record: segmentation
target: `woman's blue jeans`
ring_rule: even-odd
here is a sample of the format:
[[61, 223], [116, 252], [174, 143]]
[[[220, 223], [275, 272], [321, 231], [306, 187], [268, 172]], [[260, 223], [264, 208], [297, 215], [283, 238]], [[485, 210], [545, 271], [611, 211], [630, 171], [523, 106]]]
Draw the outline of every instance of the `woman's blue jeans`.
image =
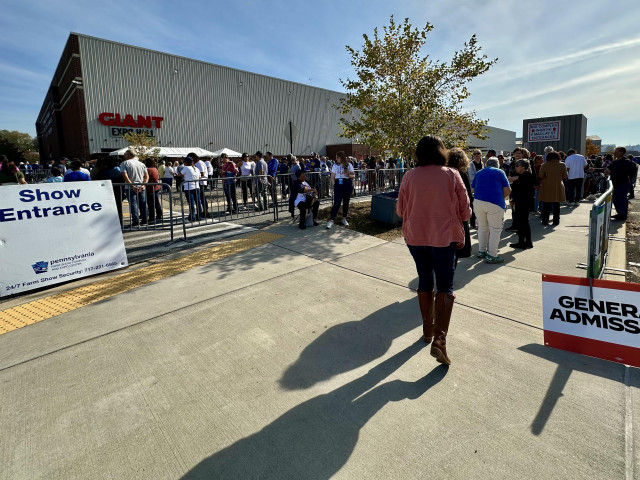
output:
[[436, 292], [453, 294], [453, 287], [455, 267], [455, 258], [456, 244], [452, 243], [446, 247], [418, 246], [407, 245], [414, 259], [419, 279], [418, 291], [425, 292], [432, 292], [434, 289], [434, 276], [435, 280]]

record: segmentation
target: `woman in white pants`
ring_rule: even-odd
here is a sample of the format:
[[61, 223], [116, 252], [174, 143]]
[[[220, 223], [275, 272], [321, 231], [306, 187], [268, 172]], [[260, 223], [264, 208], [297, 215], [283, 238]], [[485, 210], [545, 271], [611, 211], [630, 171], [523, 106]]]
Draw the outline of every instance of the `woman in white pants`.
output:
[[498, 256], [498, 247], [503, 226], [504, 215], [506, 207], [505, 198], [509, 196], [511, 191], [508, 180], [503, 170], [499, 168], [499, 161], [496, 157], [492, 157], [487, 160], [486, 167], [476, 173], [472, 183], [472, 189], [474, 197], [474, 209], [477, 219], [477, 231], [479, 247], [477, 258], [483, 258], [486, 263], [496, 264], [505, 262], [503, 258]]

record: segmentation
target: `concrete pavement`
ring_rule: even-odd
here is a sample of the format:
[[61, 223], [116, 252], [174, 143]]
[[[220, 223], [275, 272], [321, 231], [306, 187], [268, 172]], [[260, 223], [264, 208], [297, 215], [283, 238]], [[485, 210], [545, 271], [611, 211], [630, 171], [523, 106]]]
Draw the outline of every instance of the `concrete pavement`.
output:
[[535, 249], [514, 252], [501, 242], [505, 265], [487, 265], [474, 258], [461, 260], [456, 275], [456, 300], [449, 336], [450, 368], [437, 365], [421, 339], [415, 267], [403, 241], [387, 242], [339, 227], [299, 230], [286, 220], [267, 229], [281, 238], [0, 336], [0, 479], [134, 478], [139, 479], [217, 478], [350, 478], [554, 478], [597, 479], [638, 478], [639, 370], [542, 346], [541, 273], [586, 276], [575, 264], [586, 261], [588, 203], [575, 208], [563, 207], [560, 227], [541, 227], [538, 217], [531, 217]]

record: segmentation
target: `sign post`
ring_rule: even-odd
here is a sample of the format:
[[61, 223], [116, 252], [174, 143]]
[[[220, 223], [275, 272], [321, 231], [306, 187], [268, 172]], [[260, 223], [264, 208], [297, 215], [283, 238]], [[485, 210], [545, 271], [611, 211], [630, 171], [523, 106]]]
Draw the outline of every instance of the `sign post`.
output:
[[21, 185], [8, 185], [0, 188], [0, 297], [11, 295], [125, 267], [128, 263], [111, 181], [100, 181]]
[[588, 278], [601, 278], [605, 268], [608, 251], [610, 224], [610, 219], [612, 208], [612, 197], [613, 187], [611, 181], [608, 181], [609, 185], [607, 191], [599, 198], [593, 204], [589, 220], [587, 275]]

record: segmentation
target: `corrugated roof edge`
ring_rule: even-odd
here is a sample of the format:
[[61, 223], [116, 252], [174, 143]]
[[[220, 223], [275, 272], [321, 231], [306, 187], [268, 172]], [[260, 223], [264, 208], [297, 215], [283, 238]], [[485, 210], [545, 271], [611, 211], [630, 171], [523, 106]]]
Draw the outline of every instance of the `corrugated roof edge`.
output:
[[230, 67], [188, 57], [146, 48], [105, 39], [88, 35], [75, 32], [71, 32], [69, 36], [73, 35], [90, 39], [137, 49], [164, 55], [171, 57], [187, 60], [230, 70], [244, 73], [261, 77], [268, 78], [306, 87], [341, 95], [347, 95], [347, 92], [341, 92], [293, 81], [271, 76]]

